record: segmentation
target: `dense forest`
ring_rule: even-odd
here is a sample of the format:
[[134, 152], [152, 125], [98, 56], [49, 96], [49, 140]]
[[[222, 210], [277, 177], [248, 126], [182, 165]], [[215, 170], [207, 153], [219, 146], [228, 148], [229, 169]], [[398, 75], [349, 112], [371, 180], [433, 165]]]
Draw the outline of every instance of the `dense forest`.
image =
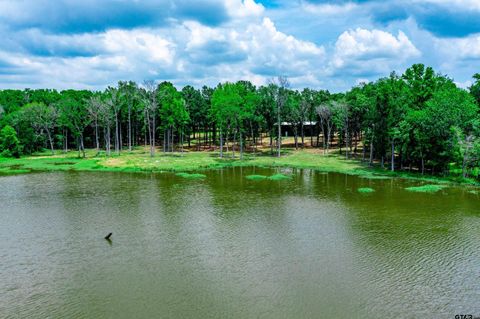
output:
[[71, 90], [60, 91], [47, 89], [0, 90], [0, 156], [15, 157], [47, 148], [53, 153], [74, 148], [78, 150], [80, 156], [85, 156], [85, 148], [95, 148], [107, 157], [141, 145], [148, 146], [152, 157], [158, 147], [164, 152], [207, 149], [217, 149], [221, 158], [237, 150], [241, 158], [245, 152], [257, 152], [257, 144], [269, 143], [272, 156], [281, 156], [283, 130], [287, 127], [293, 135], [295, 148], [312, 147], [323, 149], [326, 154], [334, 146], [345, 158], [354, 157], [394, 170], [406, 169], [445, 175], [457, 172], [465, 177], [478, 177], [480, 152], [480, 74], [473, 75], [474, 82], [468, 91], [457, 87], [453, 80], [421, 64], [415, 64], [400, 75], [394, 73], [375, 82], [361, 84], [344, 93], [331, 93], [325, 90], [304, 89], [300, 91], [291, 89], [287, 78], [279, 77], [271, 80], [268, 85], [257, 87], [247, 81], [221, 83], [215, 88], [185, 86], [180, 92], [172, 83], [147, 81], [140, 85], [134, 82], [119, 82], [117, 87], [109, 87], [105, 91]]

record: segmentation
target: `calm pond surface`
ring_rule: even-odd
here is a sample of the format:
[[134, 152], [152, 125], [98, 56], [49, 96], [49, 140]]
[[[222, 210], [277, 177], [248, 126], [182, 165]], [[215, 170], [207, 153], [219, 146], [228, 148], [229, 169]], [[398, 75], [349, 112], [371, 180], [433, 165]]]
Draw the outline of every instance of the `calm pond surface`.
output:
[[[480, 315], [480, 195], [469, 193], [468, 188], [450, 187], [433, 194], [407, 192], [404, 188], [420, 182], [390, 179], [372, 180], [339, 174], [325, 174], [308, 170], [280, 170], [294, 175], [290, 181], [251, 181], [244, 177], [251, 174], [273, 175], [276, 170], [251, 168], [236, 168], [206, 172], [204, 180], [190, 180], [170, 174], [144, 174], [73, 172], [45, 173], [0, 177], [0, 318], [453, 318], [457, 314]], [[373, 187], [377, 192], [370, 194], [358, 194], [358, 187]], [[111, 245], [102, 237], [113, 231]]]

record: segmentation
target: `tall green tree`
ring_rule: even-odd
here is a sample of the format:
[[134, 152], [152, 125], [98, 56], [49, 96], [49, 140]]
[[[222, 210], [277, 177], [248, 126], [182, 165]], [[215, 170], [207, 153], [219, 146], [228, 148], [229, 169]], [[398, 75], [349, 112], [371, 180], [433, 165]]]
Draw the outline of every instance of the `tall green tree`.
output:
[[132, 149], [132, 113], [135, 104], [138, 99], [138, 88], [136, 83], [132, 81], [120, 81], [118, 84], [118, 89], [120, 97], [124, 100], [123, 102], [125, 103], [127, 108], [128, 122], [127, 130], [128, 144], [128, 149], [131, 153]]
[[183, 98], [185, 102], [185, 106], [190, 118], [190, 123], [187, 134], [189, 148], [191, 144], [191, 140], [190, 136], [193, 135], [194, 140], [199, 129], [199, 127], [203, 127], [207, 120], [209, 108], [207, 107], [202, 95], [201, 91], [194, 88], [193, 86], [187, 85], [182, 89], [181, 93]]
[[98, 154], [100, 147], [99, 128], [101, 112], [102, 111], [103, 103], [100, 96], [98, 94], [97, 96], [93, 96], [89, 99], [87, 101], [86, 105], [87, 111], [93, 125], [95, 133], [95, 147]]
[[275, 113], [276, 107], [276, 98], [277, 86], [271, 82], [269, 85], [260, 87], [257, 92], [259, 101], [258, 102], [257, 109], [259, 116], [260, 124], [264, 130], [268, 133], [270, 140], [270, 151], [273, 156], [274, 150], [273, 137], [275, 134], [275, 126], [277, 117]]
[[40, 136], [45, 134], [51, 150], [52, 156], [54, 153], [54, 148], [53, 133], [56, 123], [58, 117], [58, 113], [56, 109], [51, 105], [46, 105], [42, 102], [33, 102], [28, 104], [22, 109], [25, 119]]
[[84, 104], [80, 101], [78, 101], [68, 96], [66, 96], [60, 100], [57, 104], [58, 109], [61, 113], [62, 122], [67, 126], [72, 133], [75, 138], [79, 155], [80, 157], [80, 152], [85, 158], [85, 153], [84, 134], [85, 130], [90, 124], [90, 119], [86, 108]]
[[475, 99], [478, 105], [480, 106], [480, 73], [477, 73], [473, 75], [473, 78], [475, 81], [470, 88], [469, 87], [470, 92]]
[[144, 117], [148, 131], [148, 137], [150, 148], [150, 156], [154, 158], [155, 152], [155, 147], [157, 123], [157, 113], [159, 108], [158, 99], [158, 87], [154, 81], [148, 80], [149, 81], [144, 81], [142, 93], [142, 100], [144, 108]]
[[[226, 143], [227, 151], [228, 153], [228, 137], [232, 130], [236, 132], [239, 109], [242, 100], [237, 87], [234, 83], [228, 83], [219, 84], [212, 94], [211, 107], [211, 114], [215, 121], [216, 125], [220, 131], [220, 157], [223, 157], [224, 137], [226, 138]], [[232, 145], [233, 157], [234, 155], [234, 148]], [[234, 142], [235, 144], [235, 137]]]
[[162, 122], [161, 124], [164, 130], [164, 138], [163, 151], [173, 152], [174, 136], [175, 131], [180, 132], [180, 142], [183, 152], [183, 137], [186, 126], [189, 120], [189, 115], [186, 108], [185, 102], [180, 92], [169, 82], [162, 82], [158, 87], [158, 99], [160, 102], [160, 117]]
[[447, 172], [448, 168], [448, 164], [456, 160], [455, 148], [457, 150], [458, 141], [456, 129], [460, 129], [463, 132], [469, 132], [473, 131], [474, 122], [478, 117], [478, 107], [471, 95], [467, 92], [456, 87], [453, 82], [433, 94], [432, 98], [428, 101], [423, 109], [419, 110], [410, 110], [406, 118], [406, 125], [413, 131], [414, 147], [411, 158], [420, 162], [419, 166], [423, 174], [427, 164], [434, 174], [435, 171]]

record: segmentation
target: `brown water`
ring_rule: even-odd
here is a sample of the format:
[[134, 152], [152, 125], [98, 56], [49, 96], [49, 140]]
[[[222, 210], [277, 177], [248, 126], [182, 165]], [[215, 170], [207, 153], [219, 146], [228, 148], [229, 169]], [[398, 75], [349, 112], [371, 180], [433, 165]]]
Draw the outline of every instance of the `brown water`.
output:
[[[450, 187], [433, 194], [407, 192], [404, 188], [419, 183], [402, 180], [370, 180], [339, 174], [324, 174], [308, 170], [283, 171], [293, 175], [293, 179], [284, 181], [249, 181], [244, 176], [251, 174], [271, 175], [277, 172], [269, 169], [238, 168], [207, 172], [205, 180], [189, 180], [170, 174], [140, 174], [75, 172], [34, 174], [0, 177], [0, 318], [385, 318], [453, 318], [457, 314], [480, 315], [480, 196], [468, 192], [468, 188]], [[357, 187], [373, 187], [377, 192], [370, 194], [358, 194]], [[102, 237], [113, 231], [111, 245]]]

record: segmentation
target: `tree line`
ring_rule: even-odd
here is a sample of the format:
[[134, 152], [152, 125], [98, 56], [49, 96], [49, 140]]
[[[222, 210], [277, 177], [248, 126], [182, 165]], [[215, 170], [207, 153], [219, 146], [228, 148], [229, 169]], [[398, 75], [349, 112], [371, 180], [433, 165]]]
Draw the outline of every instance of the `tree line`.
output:
[[184, 151], [184, 146], [194, 150], [219, 150], [219, 156], [243, 157], [245, 152], [255, 153], [266, 137], [272, 156], [282, 156], [282, 130], [287, 129], [293, 133], [294, 148], [312, 147], [321, 148], [325, 154], [334, 146], [347, 158], [354, 156], [370, 163], [378, 163], [392, 170], [407, 169], [436, 174], [446, 174], [460, 170], [464, 177], [472, 176], [478, 177], [480, 152], [480, 73], [473, 76], [474, 82], [468, 90], [458, 88], [451, 79], [422, 64], [414, 64], [401, 75], [393, 73], [374, 82], [360, 84], [345, 93], [331, 93], [326, 90], [292, 90], [286, 77], [273, 78], [267, 85], [257, 87], [248, 81], [220, 83], [216, 88], [184, 86], [180, 91], [171, 82], [144, 81], [141, 85], [131, 81], [120, 81], [116, 87], [108, 87], [105, 91], [32, 89], [0, 91], [0, 151], [2, 156], [18, 156], [47, 148], [53, 153], [76, 148], [81, 156], [85, 156], [85, 147], [94, 148], [108, 156], [143, 145], [149, 149], [152, 157], [159, 148], [164, 152]]

